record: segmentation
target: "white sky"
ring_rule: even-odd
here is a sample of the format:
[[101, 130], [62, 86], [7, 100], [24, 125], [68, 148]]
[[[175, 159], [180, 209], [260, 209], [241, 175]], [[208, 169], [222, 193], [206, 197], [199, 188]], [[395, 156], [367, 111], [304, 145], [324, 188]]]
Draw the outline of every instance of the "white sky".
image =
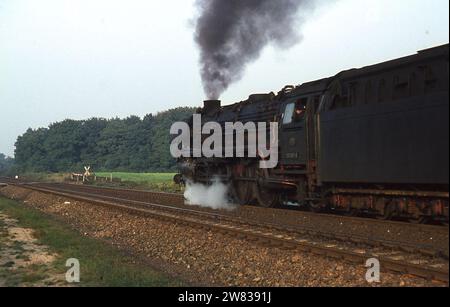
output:
[[[15, 138], [30, 127], [35, 128], [68, 118], [78, 119], [135, 115], [141, 116], [179, 106], [200, 106], [204, 97], [198, 71], [198, 51], [193, 41], [192, 19], [195, 12], [192, 0], [0, 0], [0, 151], [13, 156]], [[261, 59], [249, 66], [243, 80], [231, 86], [221, 99], [226, 103], [244, 99], [251, 93], [276, 91], [288, 84], [296, 84], [333, 75], [341, 70], [362, 66], [414, 53], [419, 50], [449, 42], [449, 0], [338, 0], [330, 4], [321, 6], [303, 27], [304, 42], [288, 51], [279, 51], [269, 47], [263, 53]]]

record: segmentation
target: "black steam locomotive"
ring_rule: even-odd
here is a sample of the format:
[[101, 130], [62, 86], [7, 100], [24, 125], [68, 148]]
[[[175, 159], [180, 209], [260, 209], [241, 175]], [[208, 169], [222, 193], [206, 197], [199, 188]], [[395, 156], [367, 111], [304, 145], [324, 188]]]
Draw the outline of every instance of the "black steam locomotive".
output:
[[181, 174], [185, 180], [206, 183], [217, 177], [230, 184], [234, 199], [242, 204], [254, 203], [266, 208], [289, 203], [308, 208], [313, 211], [330, 210], [341, 211], [351, 215], [364, 213], [388, 219], [399, 218], [422, 222], [431, 219], [448, 223], [449, 167], [449, 46], [446, 45], [418, 52], [414, 55], [375, 65], [341, 72], [336, 76], [303, 84], [299, 86], [287, 86], [278, 93], [251, 95], [247, 100], [221, 108], [220, 101], [206, 101], [204, 108], [198, 110], [203, 122], [215, 121], [224, 126], [226, 122], [279, 122], [279, 163], [275, 169], [260, 169], [258, 158], [182, 158], [179, 162]]

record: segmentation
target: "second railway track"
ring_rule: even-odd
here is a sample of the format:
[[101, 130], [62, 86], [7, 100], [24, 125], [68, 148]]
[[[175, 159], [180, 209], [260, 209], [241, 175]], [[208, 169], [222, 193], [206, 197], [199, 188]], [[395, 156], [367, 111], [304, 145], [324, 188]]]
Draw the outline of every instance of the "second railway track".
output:
[[244, 206], [231, 210], [217, 210], [196, 206], [185, 206], [184, 197], [180, 194], [133, 190], [104, 188], [66, 184], [45, 184], [39, 183], [38, 186], [67, 191], [87, 193], [95, 195], [140, 202], [150, 204], [155, 204], [203, 213], [243, 219], [249, 223], [270, 225], [274, 228], [279, 228], [293, 232], [298, 232], [324, 236], [325, 237], [374, 245], [383, 245], [387, 247], [403, 247], [408, 249], [415, 248], [417, 252], [424, 252], [431, 255], [449, 257], [449, 233], [448, 226], [441, 226], [414, 224], [400, 222], [353, 217], [278, 209], [272, 209], [249, 206]]
[[[415, 243], [379, 237], [372, 235], [368, 237], [357, 233], [329, 232], [319, 227], [312, 229], [306, 225], [300, 224], [296, 226], [279, 224], [258, 219], [249, 219], [246, 214], [240, 215], [229, 212], [216, 212], [199, 208], [182, 206], [182, 195], [128, 190], [119, 190], [61, 184], [48, 184], [37, 183], [21, 185], [25, 188], [40, 192], [92, 203], [137, 214], [165, 220], [198, 228], [206, 229], [280, 248], [293, 249], [362, 264], [370, 258], [378, 258], [384, 270], [405, 273], [448, 283], [449, 279], [448, 266], [448, 228], [428, 226], [424, 228], [438, 237], [447, 234], [447, 251], [444, 246], [440, 248], [432, 244]], [[384, 225], [393, 225], [388, 223]]]

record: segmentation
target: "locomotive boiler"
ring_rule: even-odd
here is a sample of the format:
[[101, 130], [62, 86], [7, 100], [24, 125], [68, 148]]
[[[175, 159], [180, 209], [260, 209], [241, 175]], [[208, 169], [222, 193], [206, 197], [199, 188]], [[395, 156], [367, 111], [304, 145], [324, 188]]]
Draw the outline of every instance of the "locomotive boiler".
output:
[[273, 207], [283, 204], [295, 204], [315, 211], [330, 210], [343, 212], [350, 215], [363, 214], [389, 219], [400, 218], [418, 222], [433, 220], [448, 223], [449, 153], [449, 46], [445, 45], [418, 52], [417, 54], [375, 65], [340, 72], [335, 76], [294, 86], [287, 86], [278, 93], [251, 95], [247, 100], [221, 107], [220, 101], [205, 101], [204, 107], [198, 110], [203, 122], [215, 122], [224, 127], [225, 123], [278, 122], [278, 165], [272, 169], [263, 169], [259, 167], [260, 158], [237, 157], [231, 158], [211, 157], [179, 158], [180, 172], [184, 180], [209, 184], [215, 177], [229, 184], [234, 199], [241, 204], [257, 204], [264, 207]]

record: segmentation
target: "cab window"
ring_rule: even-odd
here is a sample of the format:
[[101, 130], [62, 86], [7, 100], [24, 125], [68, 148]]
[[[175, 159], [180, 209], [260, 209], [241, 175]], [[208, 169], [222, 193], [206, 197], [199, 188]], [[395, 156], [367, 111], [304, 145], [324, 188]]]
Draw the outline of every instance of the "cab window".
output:
[[302, 98], [304, 99], [299, 99], [298, 101], [287, 104], [285, 110], [283, 117], [283, 124], [286, 125], [293, 123], [302, 121], [304, 118], [306, 114], [307, 98]]
[[293, 122], [293, 116], [295, 109], [295, 103], [288, 103], [290, 104], [286, 105], [285, 111], [283, 117], [283, 124], [285, 125], [289, 124]]

